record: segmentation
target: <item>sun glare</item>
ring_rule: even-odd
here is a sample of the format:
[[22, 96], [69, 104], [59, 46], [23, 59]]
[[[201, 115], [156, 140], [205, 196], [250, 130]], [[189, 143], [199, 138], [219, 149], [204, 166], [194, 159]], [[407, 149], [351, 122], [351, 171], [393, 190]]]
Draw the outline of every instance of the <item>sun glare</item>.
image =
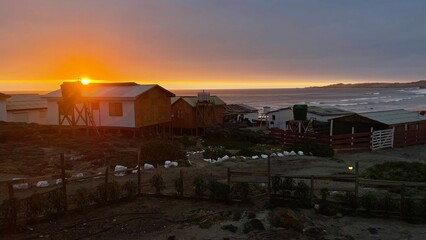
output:
[[81, 82], [83, 85], [88, 85], [90, 83], [90, 79], [86, 78], [83, 78], [82, 77]]

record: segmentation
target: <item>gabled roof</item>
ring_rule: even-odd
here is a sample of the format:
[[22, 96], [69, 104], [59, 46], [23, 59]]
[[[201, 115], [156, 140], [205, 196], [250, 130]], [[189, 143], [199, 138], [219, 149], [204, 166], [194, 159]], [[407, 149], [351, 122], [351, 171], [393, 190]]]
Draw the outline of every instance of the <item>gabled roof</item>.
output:
[[[171, 99], [171, 103], [172, 105], [178, 101], [180, 99], [182, 99], [190, 105], [190, 106], [195, 107], [196, 107], [198, 101], [198, 97], [196, 96], [178, 96], [176, 97], [172, 97]], [[210, 98], [211, 102], [215, 105], [225, 105], [225, 103], [223, 100], [216, 96], [210, 96]]]
[[7, 111], [25, 110], [36, 109], [43, 109], [47, 108], [47, 104], [46, 100], [42, 98], [39, 94], [12, 94], [10, 98], [6, 100], [6, 107]]
[[[117, 99], [121, 98], [128, 99], [135, 99], [146, 92], [156, 87], [158, 87], [168, 93], [171, 97], [176, 95], [171, 92], [167, 90], [156, 84], [145, 85], [141, 85], [134, 83], [103, 83], [99, 84], [93, 83], [83, 87], [82, 97], [89, 98], [112, 98]], [[43, 98], [54, 98], [58, 99], [62, 98], [62, 93], [60, 89], [57, 90], [44, 95]]]
[[312, 114], [315, 114], [321, 116], [334, 116], [349, 115], [353, 113], [354, 112], [347, 111], [342, 109], [330, 107], [309, 106], [308, 106], [308, 112]]
[[286, 108], [282, 108], [275, 110], [267, 112], [266, 114], [269, 114], [279, 112], [286, 110], [290, 110], [291, 112], [291, 107], [284, 107]]
[[426, 116], [420, 114], [416, 112], [413, 112], [401, 109], [396, 109], [398, 110], [390, 110], [373, 112], [359, 113], [358, 115], [362, 116], [387, 125], [395, 125], [415, 122], [422, 121], [426, 121]]
[[225, 106], [225, 115], [237, 114], [248, 113], [258, 113], [258, 109], [255, 108], [244, 104], [229, 104]]

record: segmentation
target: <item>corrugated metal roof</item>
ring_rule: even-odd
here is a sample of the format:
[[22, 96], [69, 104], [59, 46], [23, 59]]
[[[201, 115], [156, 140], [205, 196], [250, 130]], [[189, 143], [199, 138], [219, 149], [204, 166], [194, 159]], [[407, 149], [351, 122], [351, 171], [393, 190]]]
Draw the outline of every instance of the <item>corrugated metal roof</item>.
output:
[[[145, 85], [128, 85], [101, 84], [97, 85], [93, 85], [88, 88], [84, 88], [84, 91], [82, 93], [82, 97], [89, 98], [127, 98], [132, 99], [136, 98], [151, 89], [157, 86], [161, 88], [163, 87], [155, 84]], [[60, 89], [49, 93], [42, 96], [45, 98], [62, 98], [62, 93]], [[174, 94], [163, 88], [166, 91], [170, 93], [170, 95], [174, 96]]]
[[7, 111], [25, 110], [34, 109], [40, 109], [47, 108], [47, 104], [46, 100], [41, 97], [40, 95], [36, 94], [12, 94], [10, 98], [6, 100], [6, 105]]
[[426, 121], [426, 116], [421, 115], [417, 112], [413, 112], [401, 109], [396, 109], [398, 110], [393, 110], [381, 111], [373, 112], [359, 113], [359, 115], [388, 125], [394, 125], [422, 121]]
[[[181, 98], [189, 104], [190, 106], [195, 107], [196, 107], [198, 99], [198, 97], [196, 96], [183, 96], [179, 97], [172, 97], [171, 100], [171, 104], [173, 104], [179, 100]], [[216, 96], [210, 96], [211, 101], [216, 105], [225, 105], [225, 103], [223, 100]]]
[[225, 106], [225, 115], [237, 114], [248, 113], [256, 113], [259, 111], [255, 108], [244, 104], [229, 104]]
[[308, 112], [314, 114], [322, 116], [335, 116], [348, 115], [353, 113], [354, 112], [347, 111], [342, 109], [330, 107], [309, 106], [308, 106]]

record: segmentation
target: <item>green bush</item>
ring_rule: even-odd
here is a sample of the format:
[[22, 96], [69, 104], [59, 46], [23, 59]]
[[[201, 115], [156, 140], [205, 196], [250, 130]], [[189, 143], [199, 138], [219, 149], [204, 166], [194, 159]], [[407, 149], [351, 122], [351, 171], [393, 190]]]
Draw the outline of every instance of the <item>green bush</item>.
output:
[[230, 156], [231, 155], [230, 152], [226, 151], [225, 149], [217, 148], [207, 148], [203, 154], [203, 157], [206, 159], [215, 159], [224, 157], [226, 155]]
[[82, 209], [90, 204], [91, 200], [87, 188], [83, 187], [79, 187], [81, 188], [77, 189], [73, 199], [73, 201], [77, 206], [77, 208]]
[[129, 180], [122, 185], [122, 191], [124, 192], [124, 196], [128, 199], [132, 198], [133, 197], [137, 194], [138, 186], [136, 182]]
[[185, 153], [176, 142], [169, 141], [163, 140], [149, 140], [141, 145], [142, 162], [153, 164], [155, 166], [158, 164], [164, 164], [164, 162], [168, 160], [172, 160], [185, 159], [186, 155]]
[[280, 175], [276, 175], [271, 177], [271, 185], [273, 193], [276, 194], [282, 189], [282, 183], [283, 183], [282, 179]]
[[387, 212], [385, 213], [387, 214], [394, 209], [395, 209], [395, 207], [392, 201], [392, 194], [388, 192], [387, 192], [380, 196], [380, 198], [378, 204], [378, 208]]
[[174, 185], [176, 193], [179, 196], [183, 196], [184, 187], [183, 184], [183, 178], [179, 177], [174, 180]]
[[95, 192], [89, 195], [91, 200], [98, 204], [104, 204], [108, 202], [116, 202], [120, 199], [121, 195], [121, 188], [119, 184], [117, 182], [113, 181], [114, 182], [109, 182], [107, 186], [103, 183], [99, 184], [96, 188]]
[[370, 191], [362, 195], [360, 199], [360, 203], [363, 208], [365, 208], [366, 211], [369, 216], [371, 214], [371, 210], [377, 209], [378, 203], [377, 193]]
[[331, 146], [328, 145], [314, 140], [304, 140], [293, 145], [291, 148], [292, 149], [296, 151], [302, 151], [307, 154], [310, 153], [315, 156], [324, 157], [330, 157], [334, 156], [334, 152]]
[[44, 200], [41, 194], [36, 193], [31, 196], [30, 197], [23, 200], [24, 209], [24, 214], [28, 222], [32, 222], [33, 221], [43, 213], [43, 209], [44, 205], [43, 204], [43, 200]]
[[372, 179], [376, 179], [398, 181], [405, 181], [422, 182], [426, 182], [426, 164], [421, 163], [417, 162], [388, 162], [381, 164], [377, 164], [367, 169], [362, 175], [363, 177]]
[[57, 189], [47, 193], [45, 198], [44, 199], [44, 212], [47, 217], [56, 217], [64, 213], [66, 209], [67, 200], [64, 191], [61, 189]]
[[245, 201], [249, 199], [248, 198], [250, 192], [250, 188], [248, 183], [237, 183], [233, 185], [234, 191], [240, 198], [240, 199]]
[[196, 177], [193, 182], [194, 188], [194, 193], [196, 197], [202, 197], [205, 192], [208, 188], [207, 184], [204, 179], [200, 177]]
[[219, 182], [215, 180], [211, 180], [208, 185], [208, 188], [210, 192], [210, 199], [216, 200], [227, 201], [230, 199], [230, 188], [227, 184]]
[[295, 196], [296, 197], [300, 199], [307, 199], [309, 196], [309, 187], [305, 182], [301, 181], [300, 180], [295, 188], [294, 194]]
[[284, 180], [282, 184], [282, 188], [285, 190], [290, 190], [290, 191], [295, 189], [296, 185], [296, 184], [293, 178], [289, 177], [285, 177], [287, 178], [284, 178]]
[[118, 182], [114, 181], [108, 183], [108, 201], [115, 202], [119, 201], [119, 200], [121, 197], [122, 190]]
[[263, 152], [256, 150], [252, 148], [244, 148], [240, 150], [235, 154], [238, 156], [247, 156], [245, 157], [260, 156], [262, 153], [263, 155]]
[[96, 190], [93, 193], [89, 194], [89, 197], [91, 201], [93, 201], [98, 204], [104, 204], [108, 201], [107, 197], [106, 186], [104, 183], [102, 183], [96, 186]]
[[[12, 220], [12, 203], [9, 199], [5, 199], [0, 206], [0, 230], [2, 227], [6, 227], [9, 222], [8, 221]], [[16, 209], [18, 212], [19, 204], [20, 203], [16, 203], [17, 209]]]
[[161, 191], [165, 189], [165, 183], [163, 179], [161, 174], [155, 174], [150, 180], [150, 182], [151, 186], [155, 188], [156, 195], [157, 194], [161, 194]]
[[179, 140], [179, 141], [185, 148], [190, 147], [196, 146], [197, 142], [197, 139], [192, 137], [191, 138], [187, 136], [182, 136]]

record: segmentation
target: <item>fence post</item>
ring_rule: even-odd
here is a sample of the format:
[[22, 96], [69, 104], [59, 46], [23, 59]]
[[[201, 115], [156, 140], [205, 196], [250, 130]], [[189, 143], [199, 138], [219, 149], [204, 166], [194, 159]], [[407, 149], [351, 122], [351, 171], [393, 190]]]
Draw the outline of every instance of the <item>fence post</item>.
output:
[[183, 185], [184, 187], [183, 176], [184, 176], [183, 169], [180, 169], [180, 176], [179, 180], [182, 187], [182, 191], [181, 195], [183, 198], [184, 193], [183, 195], [184, 191], [184, 189]]
[[66, 211], [68, 210], [67, 193], [66, 181], [65, 168], [65, 162], [64, 153], [61, 153], [60, 155], [61, 167], [61, 171], [62, 187], [65, 197], [65, 201], [64, 210]]
[[227, 183], [230, 188], [231, 186], [231, 173], [230, 168], [227, 168]]
[[271, 167], [270, 156], [268, 156], [267, 167], [268, 183], [267, 181], [268, 193], [268, 197], [272, 196], [271, 195]]
[[138, 167], [137, 171], [138, 181], [138, 191], [137, 193], [139, 197], [141, 194], [141, 147], [140, 145], [138, 152], [138, 160], [137, 158], [138, 164], [137, 162]]
[[107, 163], [105, 171], [105, 197], [104, 201], [105, 203], [108, 202], [108, 185], [109, 171], [110, 165], [108, 160], [107, 159]]
[[405, 217], [405, 184], [402, 184], [401, 187], [401, 194], [400, 211], [400, 215], [403, 220]]
[[355, 214], [357, 215], [359, 203], [359, 178], [358, 180], [359, 174], [359, 162], [355, 162], [355, 202], [356, 200], [355, 207]]
[[313, 205], [314, 199], [314, 177], [315, 176], [311, 175], [310, 182], [310, 196], [311, 206]]
[[9, 229], [11, 232], [15, 232], [17, 228], [17, 217], [16, 200], [14, 195], [13, 182], [14, 181], [10, 181], [8, 184], [9, 195], [10, 207], [11, 207], [10, 211], [10, 215], [8, 221], [8, 225]]

